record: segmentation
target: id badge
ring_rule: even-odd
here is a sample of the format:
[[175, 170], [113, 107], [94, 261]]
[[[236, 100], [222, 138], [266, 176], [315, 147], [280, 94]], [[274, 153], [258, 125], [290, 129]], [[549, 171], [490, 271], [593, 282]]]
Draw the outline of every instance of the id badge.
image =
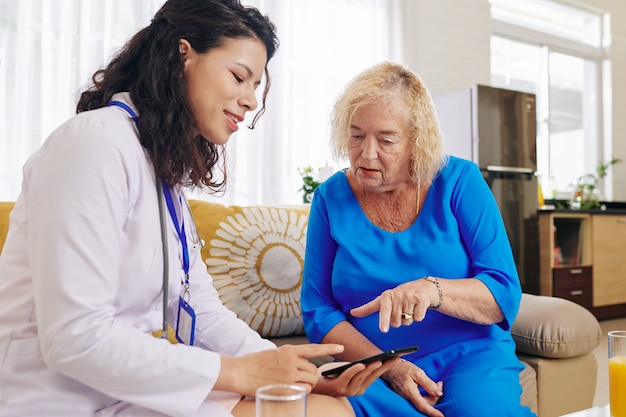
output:
[[194, 344], [194, 339], [196, 316], [194, 310], [186, 300], [181, 296], [179, 299], [179, 304], [176, 328], [176, 339], [181, 343], [191, 346]]

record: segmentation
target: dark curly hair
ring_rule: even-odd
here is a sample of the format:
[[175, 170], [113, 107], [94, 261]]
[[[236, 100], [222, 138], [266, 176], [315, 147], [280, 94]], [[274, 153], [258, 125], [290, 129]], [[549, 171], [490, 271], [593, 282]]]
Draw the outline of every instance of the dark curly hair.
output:
[[[279, 46], [273, 23], [256, 8], [242, 5], [239, 0], [168, 0], [155, 15], [150, 25], [135, 34], [104, 69], [97, 70], [92, 78], [92, 84], [81, 94], [77, 106], [77, 113], [106, 106], [115, 93], [128, 91], [140, 115], [139, 139], [154, 164], [157, 175], [170, 186], [183, 181], [188, 185], [206, 188], [214, 192], [223, 190], [226, 183], [225, 159], [219, 159], [224, 153], [224, 147], [211, 143], [201, 136], [194, 136], [194, 119], [187, 97], [183, 63], [179, 53], [179, 41], [184, 37], [199, 54], [220, 46], [226, 38], [257, 38], [266, 45], [268, 63]], [[262, 98], [262, 105], [252, 121], [251, 129], [265, 110], [265, 102], [270, 86], [270, 77], [266, 66], [265, 71], [266, 83]], [[221, 173], [221, 179], [216, 179], [213, 170], [215, 166]]]

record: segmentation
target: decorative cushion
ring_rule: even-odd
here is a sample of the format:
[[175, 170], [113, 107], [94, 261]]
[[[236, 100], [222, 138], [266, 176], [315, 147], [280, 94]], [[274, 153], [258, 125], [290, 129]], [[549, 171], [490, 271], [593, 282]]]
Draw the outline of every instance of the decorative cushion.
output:
[[602, 330], [597, 320], [589, 310], [569, 300], [554, 297], [523, 294], [518, 315], [512, 327], [511, 331], [519, 352], [547, 358], [567, 358], [579, 356], [590, 352], [598, 346], [603, 336]]
[[300, 297], [309, 206], [281, 207], [259, 206], [228, 206], [196, 200], [189, 201], [200, 236], [205, 242], [202, 255], [222, 302], [250, 326], [264, 337], [271, 337], [304, 334], [300, 304]]

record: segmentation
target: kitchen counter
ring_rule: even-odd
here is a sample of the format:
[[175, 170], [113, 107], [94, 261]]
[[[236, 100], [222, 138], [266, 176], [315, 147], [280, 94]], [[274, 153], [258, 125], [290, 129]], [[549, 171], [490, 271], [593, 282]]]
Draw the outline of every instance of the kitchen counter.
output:
[[607, 214], [626, 215], [626, 202], [606, 202], [600, 201], [600, 208], [582, 209], [578, 209], [576, 210], [568, 208], [570, 202], [566, 200], [546, 200], [545, 205], [540, 207], [538, 210], [539, 213], [573, 213], [596, 214]]
[[539, 213], [573, 213], [596, 214], [601, 215], [603, 214], [626, 215], [626, 208], [607, 208], [603, 209], [599, 208], [589, 209], [580, 209], [576, 210], [563, 208], [549, 207], [543, 206], [538, 209]]

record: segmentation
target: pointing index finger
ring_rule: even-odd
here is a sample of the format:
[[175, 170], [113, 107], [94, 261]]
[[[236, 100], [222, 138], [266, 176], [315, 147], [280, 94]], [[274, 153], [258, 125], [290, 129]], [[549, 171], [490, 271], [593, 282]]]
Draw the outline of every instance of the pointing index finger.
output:
[[391, 300], [387, 297], [379, 296], [371, 301], [358, 307], [351, 309], [350, 312], [354, 317], [363, 318], [378, 311], [380, 312], [379, 325], [380, 330], [385, 333], [388, 332], [391, 313]]
[[380, 296], [380, 305], [379, 324], [379, 328], [381, 332], [386, 333], [389, 331], [390, 320], [392, 309], [392, 303], [390, 297]]
[[333, 356], [340, 353], [344, 350], [344, 346], [339, 344], [334, 344], [330, 343], [328, 344], [311, 344], [293, 345], [294, 350], [295, 349], [298, 356], [306, 358], [311, 358], [321, 356]]
[[379, 296], [369, 302], [358, 307], [356, 307], [350, 310], [350, 314], [355, 317], [362, 318], [379, 311], [380, 305], [380, 296]]

